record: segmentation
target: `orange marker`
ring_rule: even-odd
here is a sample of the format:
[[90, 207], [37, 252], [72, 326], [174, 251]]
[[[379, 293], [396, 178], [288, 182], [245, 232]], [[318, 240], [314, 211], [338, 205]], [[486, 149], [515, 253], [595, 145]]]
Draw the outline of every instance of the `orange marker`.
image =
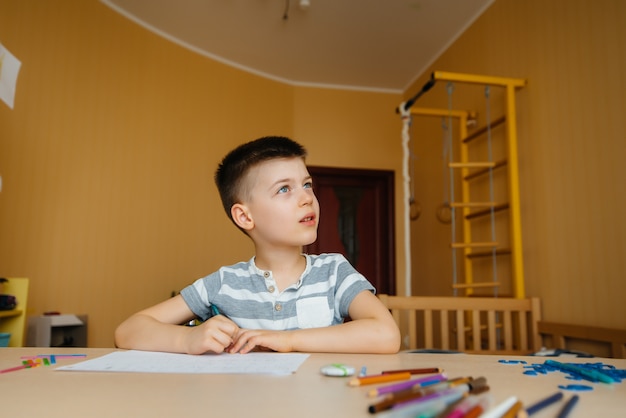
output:
[[403, 372], [401, 373], [393, 373], [374, 375], [354, 378], [348, 382], [348, 386], [360, 386], [374, 384], [390, 382], [394, 381], [407, 380], [411, 378], [411, 372]]
[[505, 412], [506, 413], [500, 417], [503, 418], [514, 418], [518, 416], [518, 414], [522, 409], [523, 404], [519, 401], [517, 401], [509, 410]]
[[466, 413], [463, 417], [464, 418], [476, 418], [480, 416], [488, 407], [490, 402], [490, 398], [486, 397], [484, 397], [479, 401], [480, 402], [476, 405]]
[[480, 405], [476, 405], [465, 414], [464, 418], [476, 418], [480, 416], [482, 414], [483, 410], [482, 406]]

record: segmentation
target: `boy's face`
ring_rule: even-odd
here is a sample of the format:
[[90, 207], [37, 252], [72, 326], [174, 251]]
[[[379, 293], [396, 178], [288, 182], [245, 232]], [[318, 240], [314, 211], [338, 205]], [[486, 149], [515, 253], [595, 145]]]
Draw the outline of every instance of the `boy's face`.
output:
[[264, 244], [283, 246], [302, 246], [310, 244], [316, 240], [319, 217], [319, 204], [313, 190], [312, 179], [302, 158], [285, 158], [266, 161], [252, 168], [248, 174], [249, 190], [247, 201], [243, 203], [247, 208], [254, 226], [248, 232], [257, 244]]

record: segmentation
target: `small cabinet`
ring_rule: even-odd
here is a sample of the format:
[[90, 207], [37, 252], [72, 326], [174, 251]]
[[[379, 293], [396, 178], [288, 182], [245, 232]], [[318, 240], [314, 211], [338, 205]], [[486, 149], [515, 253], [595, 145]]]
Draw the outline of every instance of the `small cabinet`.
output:
[[42, 315], [28, 318], [27, 346], [34, 347], [87, 347], [87, 315]]

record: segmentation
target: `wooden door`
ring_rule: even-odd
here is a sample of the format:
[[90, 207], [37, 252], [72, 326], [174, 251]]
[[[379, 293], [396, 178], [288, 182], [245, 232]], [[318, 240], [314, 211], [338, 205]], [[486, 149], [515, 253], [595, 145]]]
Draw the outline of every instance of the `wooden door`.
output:
[[378, 293], [395, 294], [394, 172], [386, 170], [370, 170], [309, 166], [309, 172], [313, 178], [314, 190], [320, 204], [320, 220], [317, 240], [304, 248], [305, 252], [313, 254], [333, 252], [343, 254], [352, 264], [361, 273], [374, 285]]

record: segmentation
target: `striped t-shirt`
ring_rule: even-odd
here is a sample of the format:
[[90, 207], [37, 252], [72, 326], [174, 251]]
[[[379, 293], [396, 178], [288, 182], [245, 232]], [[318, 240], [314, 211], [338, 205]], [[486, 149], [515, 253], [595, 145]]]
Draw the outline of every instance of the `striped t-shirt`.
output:
[[249, 329], [287, 330], [322, 327], [339, 324], [348, 316], [349, 305], [357, 294], [365, 290], [376, 292], [371, 283], [362, 275], [340, 254], [321, 254], [319, 255], [306, 255], [306, 267], [298, 282], [279, 292], [271, 271], [264, 271], [255, 266], [254, 257], [249, 261], [221, 268], [217, 271], [196, 281], [182, 290], [181, 295], [189, 307], [202, 321], [211, 317], [211, 305], [215, 305], [221, 313], [235, 322], [240, 328]]

